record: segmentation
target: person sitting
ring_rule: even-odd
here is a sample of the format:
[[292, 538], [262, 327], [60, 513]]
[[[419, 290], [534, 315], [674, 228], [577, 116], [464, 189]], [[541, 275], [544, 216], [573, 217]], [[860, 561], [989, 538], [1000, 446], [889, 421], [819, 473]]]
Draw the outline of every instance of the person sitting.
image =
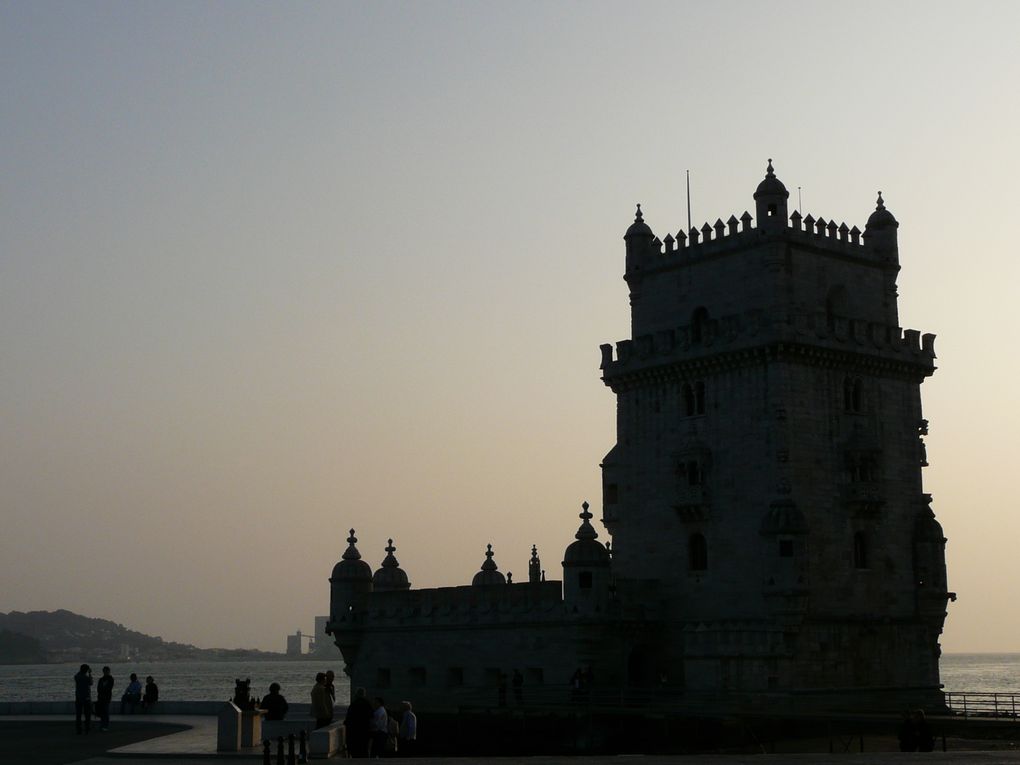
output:
[[289, 707], [287, 702], [280, 692], [281, 688], [279, 683], [273, 682], [269, 687], [269, 693], [260, 700], [259, 707], [267, 712], [266, 716], [266, 720], [284, 720]]
[[121, 715], [135, 713], [137, 705], [141, 701], [142, 687], [135, 673], [130, 673], [130, 681], [122, 697], [120, 711]]

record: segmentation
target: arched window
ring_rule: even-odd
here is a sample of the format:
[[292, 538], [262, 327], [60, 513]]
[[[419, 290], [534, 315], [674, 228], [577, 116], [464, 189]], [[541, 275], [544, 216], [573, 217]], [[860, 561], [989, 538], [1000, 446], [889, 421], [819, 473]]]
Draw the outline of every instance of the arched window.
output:
[[689, 569], [692, 571], [702, 571], [707, 570], [708, 565], [707, 544], [704, 536], [697, 532], [690, 535], [688, 546], [688, 551]]
[[692, 343], [699, 344], [704, 342], [709, 319], [709, 315], [707, 309], [703, 307], [699, 307], [693, 312], [691, 323], [691, 339]]
[[857, 569], [865, 569], [869, 568], [869, 553], [866, 533], [858, 531], [854, 534], [853, 543], [853, 553], [854, 567]]

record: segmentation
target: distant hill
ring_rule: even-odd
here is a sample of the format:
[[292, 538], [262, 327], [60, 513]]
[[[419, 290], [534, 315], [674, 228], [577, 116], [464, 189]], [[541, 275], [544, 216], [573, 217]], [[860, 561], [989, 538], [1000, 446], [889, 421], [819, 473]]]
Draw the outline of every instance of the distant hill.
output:
[[164, 641], [161, 637], [147, 635], [108, 620], [83, 616], [66, 610], [42, 611], [0, 613], [0, 663], [36, 663], [78, 661], [87, 662], [139, 660], [148, 661], [172, 660], [277, 659], [284, 658], [283, 654], [245, 649], [201, 649], [189, 644]]

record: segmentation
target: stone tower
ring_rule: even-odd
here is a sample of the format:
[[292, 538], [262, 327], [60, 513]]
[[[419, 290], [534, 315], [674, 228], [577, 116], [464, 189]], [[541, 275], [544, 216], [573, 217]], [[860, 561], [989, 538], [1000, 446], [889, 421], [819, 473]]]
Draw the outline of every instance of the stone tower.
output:
[[603, 522], [613, 537], [613, 576], [618, 580], [658, 582], [665, 640], [648, 651], [659, 675], [687, 688], [745, 690], [847, 688], [937, 706], [939, 641], [948, 601], [943, 535], [921, 486], [927, 421], [921, 416], [920, 383], [934, 372], [934, 335], [900, 329], [897, 310], [898, 224], [880, 197], [864, 231], [787, 210], [788, 194], [770, 162], [754, 194], [755, 212], [657, 239], [639, 211], [626, 234], [626, 275], [632, 314], [632, 339], [601, 347], [603, 379], [617, 396], [617, 443], [603, 460]]

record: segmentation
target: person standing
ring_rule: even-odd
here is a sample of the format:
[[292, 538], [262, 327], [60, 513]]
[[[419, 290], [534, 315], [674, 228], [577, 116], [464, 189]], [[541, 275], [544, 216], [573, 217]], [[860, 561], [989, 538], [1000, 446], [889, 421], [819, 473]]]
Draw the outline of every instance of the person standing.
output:
[[90, 729], [91, 709], [91, 689], [93, 681], [89, 664], [82, 664], [78, 673], [74, 674], [75, 690], [75, 721], [77, 734], [83, 734], [83, 719], [84, 721], [84, 734], [88, 734]]
[[326, 674], [321, 672], [316, 674], [316, 681], [311, 691], [311, 712], [316, 721], [316, 728], [324, 727], [332, 722], [333, 714], [333, 705], [328, 693], [326, 686]]
[[152, 676], [147, 676], [142, 703], [143, 712], [151, 712], [158, 701], [159, 694], [159, 690]]
[[325, 685], [332, 704], [335, 706], [336, 700], [336, 694], [334, 682], [335, 678], [335, 673], [331, 670], [327, 670], [325, 673], [326, 680]]
[[372, 703], [373, 711], [371, 721], [371, 751], [370, 753], [372, 758], [380, 758], [384, 755], [389, 729], [389, 716], [384, 704], [384, 700], [380, 697], [375, 697]]
[[368, 756], [368, 747], [370, 739], [370, 727], [373, 711], [364, 688], [359, 687], [354, 690], [353, 698], [347, 710], [344, 721], [348, 754], [355, 758], [364, 758]]
[[413, 756], [416, 752], [417, 722], [416, 716], [412, 710], [412, 704], [408, 701], [401, 702], [402, 716], [399, 731], [399, 751], [402, 756]]
[[95, 707], [96, 715], [100, 718], [101, 731], [107, 731], [109, 727], [109, 710], [112, 699], [113, 686], [115, 682], [109, 666], [102, 667], [102, 675], [96, 684], [97, 694]]

